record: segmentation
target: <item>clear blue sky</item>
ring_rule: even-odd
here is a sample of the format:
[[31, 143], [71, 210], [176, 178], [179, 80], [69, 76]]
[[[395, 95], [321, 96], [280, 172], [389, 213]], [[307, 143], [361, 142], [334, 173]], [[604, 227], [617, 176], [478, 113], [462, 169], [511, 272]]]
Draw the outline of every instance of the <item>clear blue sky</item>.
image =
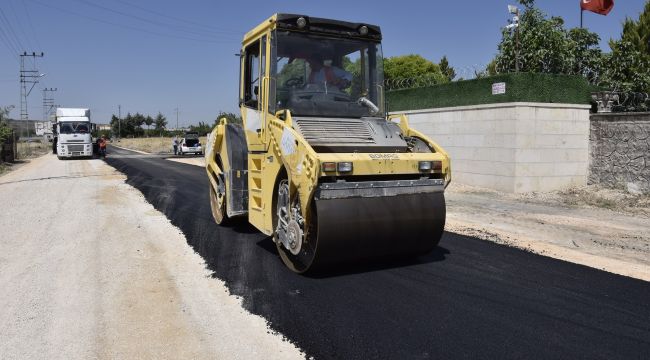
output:
[[[180, 126], [204, 121], [212, 122], [219, 110], [237, 112], [238, 60], [234, 55], [245, 32], [275, 12], [302, 13], [313, 16], [372, 23], [382, 26], [384, 55], [391, 56], [416, 53], [436, 62], [445, 54], [458, 72], [468, 77], [472, 68], [485, 66], [495, 55], [500, 33], [508, 18], [507, 7], [513, 0], [417, 1], [342, 1], [288, 0], [280, 2], [251, 0], [245, 1], [186, 0], [1, 0], [0, 8], [0, 106], [16, 105], [10, 116], [20, 118], [19, 63], [14, 50], [43, 51], [46, 57], [37, 60], [38, 69], [46, 75], [29, 96], [30, 119], [42, 118], [42, 87], [56, 87], [55, 102], [63, 106], [92, 108], [94, 122], [107, 123], [120, 103], [123, 112], [138, 112], [154, 115], [159, 111], [168, 117], [170, 127], [176, 125], [175, 107], [180, 109]], [[600, 35], [602, 48], [608, 52], [607, 39], [620, 37], [622, 20], [626, 17], [637, 18], [644, 5], [645, 0], [617, 0], [613, 10], [607, 17], [585, 12], [585, 26]], [[538, 5], [548, 14], [563, 17], [568, 27], [579, 26], [579, 0], [537, 0]]]

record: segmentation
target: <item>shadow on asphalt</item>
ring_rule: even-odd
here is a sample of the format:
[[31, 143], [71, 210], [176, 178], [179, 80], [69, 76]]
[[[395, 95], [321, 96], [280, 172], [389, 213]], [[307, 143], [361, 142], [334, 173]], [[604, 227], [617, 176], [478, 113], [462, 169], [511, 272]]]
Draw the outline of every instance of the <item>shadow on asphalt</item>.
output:
[[241, 234], [252, 234], [261, 233], [253, 225], [249, 223], [246, 217], [239, 217], [235, 218], [229, 219], [229, 223], [226, 225], [218, 225], [215, 223], [216, 226], [226, 227], [231, 229], [235, 232]]
[[[444, 261], [450, 253], [448, 249], [438, 246], [430, 253], [422, 256], [414, 257], [408, 257], [394, 258], [396, 257], [374, 259], [362, 261], [357, 261], [353, 263], [344, 263], [332, 264], [326, 267], [310, 271], [301, 275], [313, 279], [321, 279], [379, 271]], [[256, 245], [271, 254], [278, 257], [278, 261], [281, 261], [279, 257], [277, 249], [271, 237], [269, 236], [257, 242]]]

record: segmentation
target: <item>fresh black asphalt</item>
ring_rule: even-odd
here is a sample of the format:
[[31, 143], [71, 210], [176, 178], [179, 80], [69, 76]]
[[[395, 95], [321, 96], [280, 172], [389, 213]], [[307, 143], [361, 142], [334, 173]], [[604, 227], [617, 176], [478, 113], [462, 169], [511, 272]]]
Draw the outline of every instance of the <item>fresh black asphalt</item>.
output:
[[494, 359], [530, 358], [561, 359], [650, 359], [650, 283], [613, 274], [461, 235], [446, 232], [437, 251], [416, 261], [350, 266], [311, 276], [296, 275], [283, 266], [271, 240], [243, 221], [229, 227], [219, 227], [211, 217], [206, 173], [203, 168], [153, 157], [119, 156], [134, 153], [112, 148], [106, 162], [128, 176], [127, 183], [140, 190], [151, 204], [166, 215], [185, 235], [190, 246], [203, 257], [216, 277], [225, 281], [232, 294], [242, 297], [246, 309], [267, 319], [272, 329], [281, 333], [312, 357], [319, 359], [439, 359], [473, 358]]

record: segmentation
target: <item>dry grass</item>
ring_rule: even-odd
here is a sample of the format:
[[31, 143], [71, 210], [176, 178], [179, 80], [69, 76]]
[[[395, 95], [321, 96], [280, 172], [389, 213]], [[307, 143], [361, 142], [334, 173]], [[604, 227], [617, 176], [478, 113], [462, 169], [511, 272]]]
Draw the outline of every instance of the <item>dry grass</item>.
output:
[[18, 142], [17, 147], [17, 159], [19, 160], [38, 157], [51, 151], [52, 149], [52, 144], [48, 142], [35, 141], [31, 142]]
[[26, 158], [27, 159], [39, 157], [47, 153], [51, 152], [52, 144], [48, 142], [32, 141], [34, 142], [18, 142], [16, 148], [17, 146], [17, 152], [14, 163], [8, 163], [0, 162], [0, 175], [1, 175], [10, 171], [15, 167], [25, 163]]
[[642, 214], [646, 215], [650, 214], [650, 194], [633, 194], [623, 189], [610, 189], [595, 185], [574, 188], [558, 192], [564, 204], [575, 206], [585, 205], [619, 211]]
[[[173, 153], [172, 144], [172, 137], [153, 137], [151, 138], [124, 138], [117, 142], [113, 142], [115, 145], [126, 148], [151, 153]], [[206, 137], [200, 137], [200, 143], [205, 146], [207, 139]]]

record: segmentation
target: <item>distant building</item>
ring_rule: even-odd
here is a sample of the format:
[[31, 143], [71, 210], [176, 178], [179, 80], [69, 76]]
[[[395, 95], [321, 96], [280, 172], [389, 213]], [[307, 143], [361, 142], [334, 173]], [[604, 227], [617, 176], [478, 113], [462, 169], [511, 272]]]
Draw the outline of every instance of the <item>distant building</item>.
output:
[[35, 132], [36, 136], [51, 136], [52, 134], [53, 127], [53, 123], [49, 121], [36, 121], [34, 124], [35, 128]]

